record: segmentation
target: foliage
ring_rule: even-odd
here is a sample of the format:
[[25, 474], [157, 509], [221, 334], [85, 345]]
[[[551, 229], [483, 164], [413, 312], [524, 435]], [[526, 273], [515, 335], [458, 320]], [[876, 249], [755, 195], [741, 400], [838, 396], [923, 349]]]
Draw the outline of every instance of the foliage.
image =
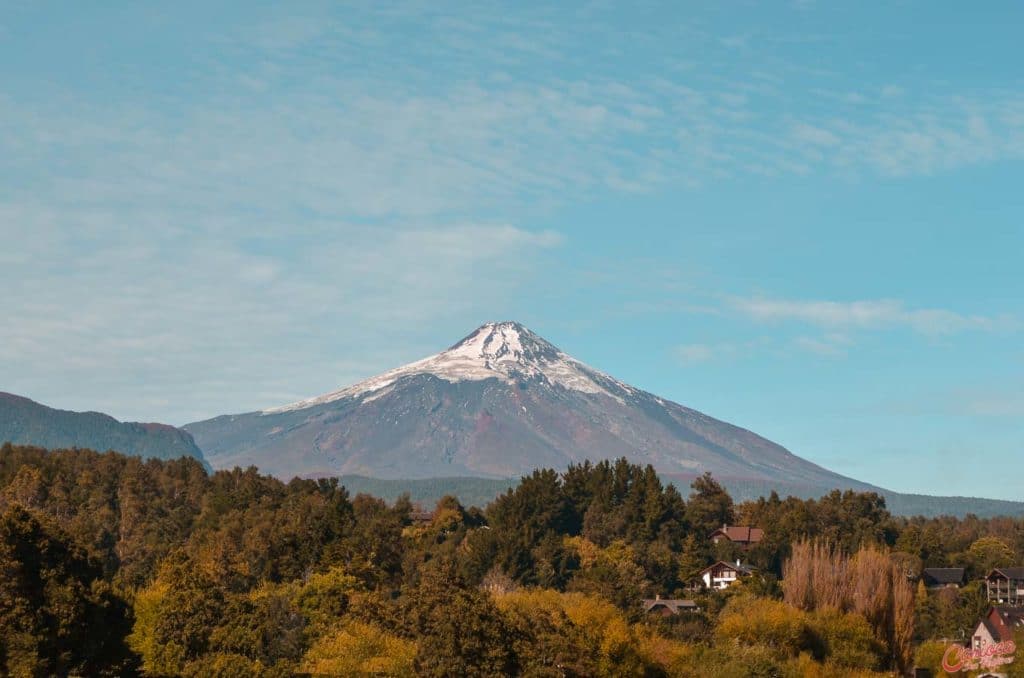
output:
[[402, 677], [415, 675], [413, 665], [417, 652], [416, 643], [389, 633], [374, 625], [357, 621], [347, 621], [321, 636], [305, 654], [299, 671], [315, 675], [355, 676], [389, 676]]
[[864, 546], [850, 556], [824, 543], [804, 540], [793, 545], [791, 558], [785, 564], [783, 584], [786, 602], [807, 611], [832, 609], [860, 614], [869, 623], [877, 639], [885, 644], [889, 655], [894, 657], [899, 668], [905, 670], [910, 667], [914, 621], [914, 592], [900, 564], [873, 546]]
[[984, 577], [995, 568], [1015, 565], [1015, 555], [1012, 549], [1001, 539], [991, 536], [979, 538], [970, 545], [965, 554], [965, 560], [969, 566], [970, 573], [977, 577]]
[[[526, 675], [586, 675], [603, 676], [642, 675], [645, 670], [658, 666], [655, 657], [641, 655], [642, 648], [659, 648], [660, 652], [672, 654], [666, 647], [673, 645], [669, 640], [644, 634], [643, 630], [631, 626], [620, 610], [598, 597], [580, 593], [560, 593], [548, 590], [521, 590], [496, 597], [496, 603], [509, 620], [518, 640], [523, 671]], [[537, 647], [542, 649], [538, 654], [527, 649]]]
[[449, 564], [443, 564], [438, 568], [429, 570], [416, 587], [404, 591], [406, 616], [409, 629], [419, 641], [414, 663], [417, 674], [427, 676], [474, 676], [509, 675], [515, 672], [516, 656], [510, 649], [511, 641], [508, 626], [488, 595], [476, 589], [467, 588]]
[[51, 675], [116, 673], [130, 668], [132, 664], [123, 640], [130, 618], [125, 604], [100, 577], [101, 569], [55, 525], [18, 506], [11, 506], [0, 517], [0, 673], [7, 675]]
[[879, 669], [885, 664], [885, 647], [877, 640], [869, 623], [863, 616], [855, 613], [844, 613], [834, 609], [827, 608], [811, 613], [808, 617], [809, 629], [818, 647], [815, 655], [827, 660], [831, 666], [846, 668]]
[[717, 632], [718, 641], [728, 643], [734, 641], [747, 646], [765, 646], [780, 658], [794, 657], [811, 648], [813, 644], [807, 615], [799, 609], [778, 601], [741, 596], [731, 599], [720, 615]]
[[735, 514], [732, 499], [723, 487], [708, 472], [694, 480], [692, 485], [693, 491], [686, 507], [686, 517], [689, 524], [701, 534], [708, 534], [721, 526], [735, 524]]
[[[772, 496], [736, 505], [715, 478], [699, 476], [686, 499], [671, 485], [663, 485], [653, 469], [620, 461], [576, 464], [563, 473], [539, 469], [482, 510], [443, 496], [429, 516], [414, 510], [408, 497], [353, 496], [334, 479], [278, 481], [249, 468], [207, 474], [195, 460], [151, 461], [83, 450], [49, 451], [7, 445], [0, 461], [0, 673], [18, 675], [62, 674], [280, 676], [309, 672], [347, 675], [710, 676], [844, 676], [909, 666], [911, 641], [953, 635], [974, 624], [986, 603], [977, 583], [959, 590], [915, 591], [906, 578], [926, 566], [965, 565], [977, 572], [995, 563], [1024, 560], [1024, 520], [975, 518], [894, 519], [879, 495], [837, 492], [812, 500]], [[717, 556], [744, 559], [758, 568], [758, 575], [721, 592], [693, 592], [686, 587]], [[736, 522], [767, 528], [764, 541], [750, 549], [709, 542], [712, 529]], [[674, 616], [644, 615], [640, 599], [655, 596], [695, 597], [702, 611]]]
[[917, 646], [914, 656], [914, 663], [916, 667], [929, 669], [933, 676], [941, 676], [946, 675], [942, 667], [942, 658], [948, 647], [948, 643], [935, 640], [930, 640], [924, 642]]

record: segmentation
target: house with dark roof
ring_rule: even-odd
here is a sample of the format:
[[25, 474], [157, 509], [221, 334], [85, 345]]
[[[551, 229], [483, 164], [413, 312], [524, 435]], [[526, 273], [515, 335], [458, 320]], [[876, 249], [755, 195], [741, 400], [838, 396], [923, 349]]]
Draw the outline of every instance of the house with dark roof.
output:
[[966, 583], [966, 572], [965, 568], [924, 568], [921, 578], [928, 589], [954, 588], [959, 588]]
[[728, 541], [738, 545], [745, 549], [755, 545], [763, 540], [764, 534], [762, 528], [747, 526], [732, 526], [724, 525], [710, 534], [709, 538], [712, 543], [718, 544], [724, 541]]
[[702, 583], [704, 589], [721, 590], [729, 587], [741, 578], [749, 576], [754, 573], [754, 568], [743, 565], [738, 559], [734, 564], [720, 561], [706, 568], [699, 573], [697, 583], [699, 587]]
[[972, 634], [971, 647], [975, 650], [981, 650], [988, 646], [1014, 640], [1014, 631], [1024, 627], [1024, 611], [1012, 608], [993, 606], [988, 611], [984, 617], [979, 621]]
[[424, 525], [432, 522], [434, 517], [434, 512], [417, 507], [409, 512], [409, 519], [414, 524]]
[[660, 595], [656, 595], [655, 599], [645, 599], [641, 601], [644, 612], [665, 617], [676, 615], [685, 612], [699, 612], [700, 608], [695, 601], [686, 599], [662, 599]]
[[993, 603], [1020, 606], [1024, 605], [1024, 567], [1006, 567], [993, 569], [985, 578], [988, 600]]

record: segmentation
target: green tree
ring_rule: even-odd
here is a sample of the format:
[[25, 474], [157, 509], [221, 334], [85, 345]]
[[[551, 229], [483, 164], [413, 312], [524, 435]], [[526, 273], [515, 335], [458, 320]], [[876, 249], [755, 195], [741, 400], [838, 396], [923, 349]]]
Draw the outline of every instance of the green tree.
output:
[[706, 473], [694, 480], [691, 486], [693, 491], [686, 505], [686, 519], [691, 528], [697, 531], [698, 535], [703, 539], [716, 529], [735, 522], [735, 517], [733, 500], [726, 490], [714, 479], [710, 473]]
[[210, 576], [179, 555], [164, 563], [155, 581], [136, 595], [136, 621], [128, 640], [132, 648], [142, 656], [144, 671], [158, 675], [176, 675], [182, 673], [188, 663], [199, 660], [208, 652], [211, 634], [223, 619], [225, 596], [223, 591]]
[[684, 540], [678, 562], [678, 577], [680, 582], [685, 585], [696, 579], [701, 571], [708, 565], [710, 558], [709, 550], [706, 546], [706, 542], [700, 542], [694, 534], [690, 534]]
[[845, 668], [874, 670], [883, 666], [886, 660], [886, 647], [877, 640], [868, 621], [859, 614], [843, 612], [830, 608], [812, 613], [809, 617], [809, 626], [819, 645], [819, 657], [832, 665]]
[[53, 524], [34, 515], [20, 506], [11, 506], [0, 517], [0, 674], [29, 676], [116, 673], [130, 670], [134, 661], [124, 642], [128, 629], [128, 607], [101, 579], [102, 569]]
[[493, 676], [514, 674], [517, 665], [509, 630], [501, 614], [487, 595], [475, 589], [468, 589], [450, 564], [442, 564], [428, 569], [417, 587], [405, 591], [405, 609], [410, 630], [419, 641], [414, 665], [418, 674], [424, 676]]
[[995, 537], [988, 536], [979, 538], [971, 544], [965, 555], [972, 578], [980, 578], [985, 576], [994, 568], [1010, 566], [1014, 564], [1015, 555], [1012, 549], [1002, 540]]
[[517, 580], [526, 583], [536, 583], [537, 579], [534, 556], [534, 550], [551, 534], [558, 535], [569, 534], [575, 526], [573, 508], [562, 490], [558, 474], [549, 469], [535, 472], [530, 476], [523, 478], [520, 485], [498, 498], [488, 507], [487, 514], [488, 525], [499, 534], [495, 544], [495, 557], [501, 569]]

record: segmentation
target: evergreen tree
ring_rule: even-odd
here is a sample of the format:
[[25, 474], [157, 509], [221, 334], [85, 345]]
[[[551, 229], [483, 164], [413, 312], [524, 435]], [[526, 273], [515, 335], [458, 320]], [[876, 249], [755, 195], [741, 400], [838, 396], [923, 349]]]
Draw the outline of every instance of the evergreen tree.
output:
[[0, 675], [87, 675], [114, 674], [132, 669], [134, 660], [123, 641], [129, 627], [129, 615], [126, 604], [101, 580], [102, 569], [53, 524], [34, 515], [20, 506], [11, 506], [0, 517]]
[[721, 484], [716, 481], [710, 473], [706, 473], [693, 481], [691, 486], [693, 491], [686, 505], [686, 518], [691, 528], [696, 531], [701, 539], [705, 539], [710, 533], [724, 525], [734, 524], [735, 520], [734, 505], [731, 497]]
[[517, 664], [510, 632], [501, 614], [487, 594], [466, 587], [450, 563], [443, 563], [429, 569], [418, 586], [405, 592], [407, 624], [419, 642], [414, 666], [420, 676], [490, 676], [511, 675], [515, 673]]

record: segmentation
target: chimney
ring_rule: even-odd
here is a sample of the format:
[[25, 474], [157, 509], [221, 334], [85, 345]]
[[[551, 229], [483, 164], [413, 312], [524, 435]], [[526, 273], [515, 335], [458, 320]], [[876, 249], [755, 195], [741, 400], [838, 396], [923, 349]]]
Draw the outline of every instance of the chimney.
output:
[[736, 559], [736, 566], [737, 568], [741, 567], [741, 561], [740, 559]]

